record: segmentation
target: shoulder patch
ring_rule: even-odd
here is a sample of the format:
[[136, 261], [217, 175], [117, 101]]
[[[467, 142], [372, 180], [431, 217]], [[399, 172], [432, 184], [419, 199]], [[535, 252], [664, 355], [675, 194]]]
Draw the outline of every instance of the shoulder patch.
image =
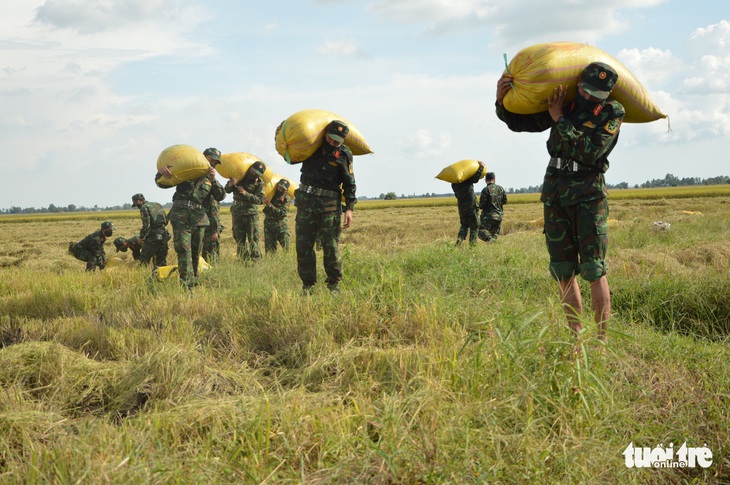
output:
[[611, 134], [615, 134], [619, 129], [621, 124], [621, 120], [615, 118], [608, 121], [604, 128], [607, 132]]

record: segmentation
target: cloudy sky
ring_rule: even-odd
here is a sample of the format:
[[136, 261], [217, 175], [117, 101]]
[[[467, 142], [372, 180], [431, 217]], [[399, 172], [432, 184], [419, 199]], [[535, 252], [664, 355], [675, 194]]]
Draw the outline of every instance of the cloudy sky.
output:
[[354, 158], [359, 195], [447, 193], [451, 187], [433, 177], [446, 165], [465, 158], [483, 159], [505, 188], [538, 185], [544, 172], [546, 134], [511, 134], [494, 114], [495, 84], [504, 67], [503, 54], [511, 58], [521, 49], [541, 42], [568, 41], [592, 44], [621, 61], [642, 83], [670, 119], [644, 124], [624, 124], [607, 176], [608, 183], [639, 183], [671, 173], [679, 177], [730, 175], [727, 152], [730, 145], [730, 11], [727, 0], [616, 0], [602, 4], [587, 0], [268, 0], [0, 0], [0, 137], [5, 188], [0, 192], [0, 208], [81, 205], [89, 207], [124, 204], [135, 192], [143, 192], [150, 201], [169, 202], [173, 192], [157, 188], [153, 181], [158, 154], [169, 145], [217, 146], [223, 153], [248, 151], [270, 164], [275, 172], [299, 180], [299, 165], [288, 166], [274, 149], [274, 129], [284, 119], [301, 109], [316, 108], [339, 113], [357, 126], [376, 153]]

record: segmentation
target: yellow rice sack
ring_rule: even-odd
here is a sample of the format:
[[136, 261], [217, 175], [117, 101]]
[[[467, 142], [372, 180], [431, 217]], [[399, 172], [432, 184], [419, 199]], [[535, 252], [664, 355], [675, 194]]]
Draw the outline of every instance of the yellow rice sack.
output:
[[[168, 265], [166, 266], [160, 266], [153, 269], [152, 275], [154, 278], [160, 281], [168, 279], [172, 277], [179, 277], [178, 270], [178, 265]], [[201, 255], [199, 261], [198, 267], [199, 271], [209, 270], [211, 267], [205, 260]]]
[[[466, 159], [454, 163], [444, 168], [435, 178], [451, 183], [460, 183], [465, 181], [472, 177], [477, 171], [479, 167], [479, 163], [478, 160], [470, 159]], [[487, 171], [486, 166], [480, 178], [485, 176]]]
[[353, 124], [344, 118], [326, 110], [309, 109], [297, 112], [285, 120], [277, 129], [275, 136], [275, 144], [277, 152], [290, 164], [302, 162], [314, 153], [321, 144], [324, 138], [324, 130], [329, 123], [334, 120], [340, 120], [346, 123], [350, 129], [344, 144], [352, 151], [353, 155], [363, 155], [373, 153], [365, 138]]
[[548, 110], [547, 99], [558, 85], [568, 86], [568, 100], [572, 101], [575, 97], [577, 78], [584, 68], [592, 62], [603, 62], [613, 67], [618, 74], [618, 79], [610, 95], [624, 106], [626, 112], [624, 122], [631, 123], [649, 122], [667, 117], [654, 103], [646, 90], [627, 68], [614, 58], [597, 47], [579, 43], [565, 42], [535, 44], [518, 52], [507, 67], [506, 72], [513, 76], [513, 88], [507, 94], [504, 100], [504, 106], [508, 111], [519, 114], [532, 114]]
[[261, 161], [267, 166], [262, 178], [266, 184], [271, 181], [274, 174], [269, 165], [262, 161], [262, 159], [254, 155], [244, 152], [233, 152], [235, 153], [222, 154], [220, 158], [221, 163], [216, 165], [216, 169], [220, 175], [228, 179], [240, 180], [254, 162]]
[[287, 191], [288, 194], [293, 200], [295, 196], [295, 192], [298, 187], [296, 183], [288, 177], [284, 177], [278, 174], [274, 174], [270, 181], [266, 185], [264, 191], [267, 198], [271, 199], [274, 195], [276, 190], [276, 186], [280, 180], [284, 179], [288, 181], [290, 185]]
[[158, 171], [168, 165], [173, 176], [169, 179], [162, 177], [157, 180], [159, 184], [165, 186], [175, 186], [186, 181], [191, 181], [206, 175], [210, 166], [209, 162], [202, 153], [196, 148], [189, 145], [180, 144], [171, 146], [162, 151], [158, 157], [157, 162], [157, 167]]

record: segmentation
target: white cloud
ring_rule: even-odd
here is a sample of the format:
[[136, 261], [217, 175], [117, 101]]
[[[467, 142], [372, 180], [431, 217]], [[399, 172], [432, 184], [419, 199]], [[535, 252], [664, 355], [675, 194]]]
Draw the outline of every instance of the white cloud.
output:
[[359, 48], [353, 39], [347, 39], [331, 40], [327, 39], [324, 43], [317, 48], [317, 52], [325, 56], [329, 56], [347, 58], [370, 58], [370, 56]]

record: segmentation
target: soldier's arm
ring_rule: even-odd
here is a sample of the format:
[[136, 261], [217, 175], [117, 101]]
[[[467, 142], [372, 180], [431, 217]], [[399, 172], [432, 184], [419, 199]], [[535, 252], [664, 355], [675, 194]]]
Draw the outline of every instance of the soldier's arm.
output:
[[341, 185], [345, 202], [345, 211], [352, 211], [357, 201], [356, 194], [356, 184], [353, 165], [353, 156], [349, 149], [341, 151], [345, 158], [342, 173], [342, 181]]
[[226, 196], [227, 191], [219, 181], [215, 180], [212, 184], [211, 190], [211, 194], [216, 201], [220, 202], [224, 200]]
[[151, 216], [149, 210], [143, 207], [140, 211], [141, 218], [142, 222], [142, 226], [139, 232], [140, 238], [144, 240], [148, 235], [151, 223]]
[[263, 185], [264, 187], [263, 181], [259, 180], [255, 185], [252, 192], [246, 192], [246, 194], [243, 194], [243, 198], [250, 204], [259, 205], [263, 204], [263, 200], [264, 196], [263, 191]]

